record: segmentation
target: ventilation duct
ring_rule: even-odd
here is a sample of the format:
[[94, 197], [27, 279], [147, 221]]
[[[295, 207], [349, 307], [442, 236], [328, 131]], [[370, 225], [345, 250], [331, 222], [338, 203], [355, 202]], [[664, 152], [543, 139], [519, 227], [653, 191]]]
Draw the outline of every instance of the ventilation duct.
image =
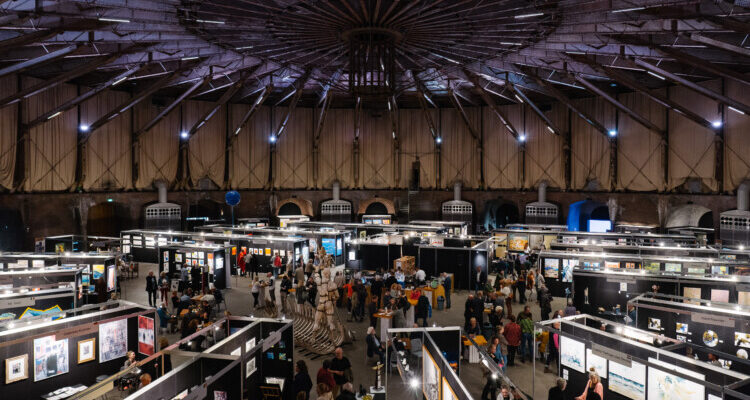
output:
[[442, 219], [445, 221], [455, 221], [466, 222], [471, 225], [473, 218], [473, 205], [466, 201], [461, 200], [462, 183], [458, 181], [454, 183], [454, 196], [453, 200], [442, 203]]
[[539, 182], [538, 191], [538, 201], [526, 204], [525, 219], [525, 224], [545, 224], [547, 225], [559, 223], [559, 207], [556, 205], [546, 201], [546, 197], [548, 185], [546, 181]]
[[167, 202], [167, 182], [159, 180], [153, 183], [156, 188], [158, 193], [158, 203], [150, 205], [145, 208], [144, 223], [144, 228], [149, 229], [170, 230], [181, 230], [181, 208], [179, 205]]
[[340, 181], [333, 181], [332, 192], [333, 199], [325, 201], [321, 203], [321, 220], [331, 222], [352, 222], [352, 204], [348, 201], [340, 199]]
[[737, 190], [737, 209], [724, 212], [720, 214], [720, 237], [723, 245], [734, 247], [744, 247], [750, 245], [750, 210], [748, 212], [750, 191], [750, 183], [742, 182]]

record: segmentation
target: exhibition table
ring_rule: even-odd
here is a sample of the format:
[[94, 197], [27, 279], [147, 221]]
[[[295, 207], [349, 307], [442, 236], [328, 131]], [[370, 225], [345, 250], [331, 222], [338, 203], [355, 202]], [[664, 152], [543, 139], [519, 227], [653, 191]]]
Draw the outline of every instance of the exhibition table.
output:
[[380, 320], [380, 337], [383, 338], [387, 337], [388, 331], [391, 327], [392, 321], [392, 314], [390, 313], [379, 312], [373, 315]]
[[473, 338], [473, 344], [466, 336], [462, 337], [463, 344], [468, 351], [469, 357], [469, 363], [479, 363], [481, 360], [478, 349], [479, 347], [483, 347], [487, 345], [487, 341], [483, 335], [478, 335]]

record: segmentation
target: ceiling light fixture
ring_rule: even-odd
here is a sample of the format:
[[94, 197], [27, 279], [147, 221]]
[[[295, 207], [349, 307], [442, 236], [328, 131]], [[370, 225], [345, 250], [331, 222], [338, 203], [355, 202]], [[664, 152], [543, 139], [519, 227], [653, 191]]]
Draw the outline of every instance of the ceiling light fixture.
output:
[[538, 12], [540, 13], [534, 13], [518, 15], [515, 16], [515, 19], [520, 19], [536, 17], [545, 15], [543, 14], [545, 13]]
[[609, 130], [608, 133], [610, 137], [616, 137], [617, 135], [617, 131], [615, 130]]
[[61, 112], [63, 111], [59, 111], [51, 115], [47, 118], [49, 120], [58, 116], [63, 113]]
[[715, 128], [720, 128], [722, 125], [723, 124], [722, 121], [718, 120], [714, 121], [710, 124]]
[[524, 102], [517, 94], [514, 94], [515, 98], [521, 103], [525, 103]]
[[618, 13], [636, 11], [643, 10], [647, 7], [631, 7], [633, 8], [629, 8], [613, 10], [612, 9], [611, 13]]
[[225, 24], [225, 22], [224, 21], [212, 20], [205, 20], [197, 19], [196, 21], [200, 23], [213, 24]]
[[519, 134], [518, 140], [521, 142], [525, 142], [526, 140], [526, 136], [525, 134], [521, 134], [520, 136]]
[[180, 137], [183, 139], [187, 139], [189, 136], [188, 132], [187, 131], [183, 131], [180, 133]]
[[738, 109], [731, 106], [728, 106], [728, 109], [735, 112], [740, 114], [745, 115], [745, 112], [742, 111]]
[[81, 124], [80, 126], [79, 124], [79, 131], [82, 132], [88, 132], [89, 130], [89, 126], [85, 124]]
[[555, 133], [554, 129], [549, 126], [548, 126], [545, 128], [551, 132], [551, 133]]
[[124, 81], [128, 78], [127, 77], [126, 75], [125, 77], [123, 77], [119, 79], [112, 84], [112, 86], [115, 86]]
[[235, 50], [240, 50], [251, 49], [254, 47], [252, 46], [243, 46], [241, 47], [236, 47]]
[[650, 71], [647, 71], [648, 74], [657, 78], [661, 80], [666, 80], [666, 78], [660, 75]]
[[501, 45], [514, 46], [521, 46], [522, 44], [523, 43], [515, 42], [500, 42]]
[[102, 17], [97, 19], [100, 21], [107, 22], [126, 23], [130, 23], [130, 20], [124, 19], [114, 18], [110, 18]]

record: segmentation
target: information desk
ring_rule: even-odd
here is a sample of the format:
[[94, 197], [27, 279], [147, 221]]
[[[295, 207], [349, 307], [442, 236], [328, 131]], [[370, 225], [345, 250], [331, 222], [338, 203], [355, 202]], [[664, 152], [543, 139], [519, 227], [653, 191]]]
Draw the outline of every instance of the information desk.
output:
[[[668, 346], [681, 343], [656, 333], [638, 329], [585, 314], [535, 323], [536, 328], [559, 335], [560, 353], [557, 369], [560, 376], [568, 380], [568, 392], [576, 396], [584, 392], [588, 379], [588, 372], [592, 367], [601, 378], [604, 391], [604, 398], [609, 400], [678, 398], [683, 399], [721, 399], [726, 391], [734, 385], [748, 382], [750, 376], [668, 350]], [[533, 398], [537, 398], [537, 385], [534, 384]], [[538, 373], [535, 365], [534, 383]], [[544, 387], [543, 394], [548, 390]]]

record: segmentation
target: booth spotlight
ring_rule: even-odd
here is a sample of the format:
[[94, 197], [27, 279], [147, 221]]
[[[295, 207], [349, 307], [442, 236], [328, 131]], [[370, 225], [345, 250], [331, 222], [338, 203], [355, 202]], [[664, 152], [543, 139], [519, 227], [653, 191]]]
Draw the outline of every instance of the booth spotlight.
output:
[[80, 126], [79, 124], [79, 131], [82, 132], [88, 132], [89, 130], [89, 126], [85, 124], [81, 124]]
[[419, 386], [419, 380], [416, 378], [411, 378], [410, 381], [410, 387], [413, 389], [417, 389]]
[[714, 121], [710, 124], [715, 128], [720, 128], [722, 125], [722, 121], [718, 120]]
[[275, 143], [277, 139], [276, 135], [273, 135], [273, 134], [269, 137], [269, 141], [272, 143]]
[[183, 139], [187, 139], [188, 137], [189, 136], [187, 131], [183, 131], [180, 133], [180, 137]]
[[617, 135], [617, 131], [615, 130], [609, 130], [608, 133], [610, 137], [616, 137]]

